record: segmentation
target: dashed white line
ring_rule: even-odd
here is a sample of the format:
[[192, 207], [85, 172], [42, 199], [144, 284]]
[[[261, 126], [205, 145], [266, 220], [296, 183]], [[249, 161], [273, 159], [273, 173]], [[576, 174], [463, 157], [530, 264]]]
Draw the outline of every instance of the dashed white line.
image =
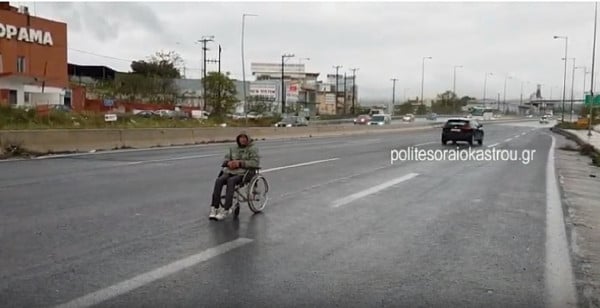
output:
[[419, 175], [416, 173], [410, 173], [406, 175], [383, 183], [348, 196], [337, 200], [333, 202], [332, 207], [336, 208], [349, 203], [382, 190], [392, 186], [411, 179]]
[[521, 134], [522, 136], [526, 135], [526, 132], [524, 132]]
[[330, 159], [329, 159], [313, 161], [302, 163], [291, 165], [266, 169], [260, 171], [261, 173], [265, 173], [280, 170], [310, 165], [327, 162], [332, 161], [339, 160], [339, 158], [332, 158]]
[[513, 137], [515, 139], [520, 137], [522, 135], [517, 135]]
[[432, 142], [428, 142], [415, 145], [412, 147], [417, 147], [431, 144], [435, 144], [437, 142], [433, 141]]
[[504, 142], [508, 142], [512, 140], [514, 138], [507, 138], [509, 139], [505, 139]]
[[128, 280], [119, 283], [89, 294], [56, 307], [62, 308], [71, 307], [87, 307], [95, 305], [105, 301], [127, 293], [138, 288], [187, 268], [191, 267], [215, 257], [226, 253], [232, 250], [247, 244], [253, 241], [253, 239], [241, 238], [234, 240], [206, 250], [199, 253], [174, 262], [165, 266], [156, 269], [137, 276]]
[[554, 159], [555, 139], [552, 135], [552, 143], [548, 154], [546, 170], [546, 190], [547, 194], [546, 199], [547, 206], [546, 211], [546, 241], [545, 276], [546, 294], [548, 294], [548, 299], [549, 307], [575, 307], [577, 303], [575, 295], [574, 281], [566, 235], [562, 205], [555, 172], [555, 161]]
[[123, 163], [122, 166], [138, 165], [141, 164], [147, 163], [164, 162], [182, 160], [192, 159], [196, 158], [200, 158], [217, 156], [220, 154], [209, 154], [205, 155], [198, 155], [179, 157], [174, 158], [160, 159], [143, 161], [139, 161], [127, 163]]
[[499, 143], [495, 143], [493, 144], [486, 146], [489, 148], [497, 146]]

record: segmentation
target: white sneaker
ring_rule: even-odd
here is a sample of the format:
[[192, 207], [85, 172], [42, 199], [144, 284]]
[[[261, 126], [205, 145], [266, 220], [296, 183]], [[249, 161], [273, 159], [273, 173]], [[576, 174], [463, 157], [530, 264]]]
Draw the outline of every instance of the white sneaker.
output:
[[232, 213], [232, 209], [226, 210], [224, 208], [220, 207], [217, 211], [216, 219], [218, 220], [222, 220], [224, 219]]
[[214, 220], [215, 220], [218, 213], [218, 209], [214, 207], [211, 207], [211, 210], [209, 215], [209, 219]]

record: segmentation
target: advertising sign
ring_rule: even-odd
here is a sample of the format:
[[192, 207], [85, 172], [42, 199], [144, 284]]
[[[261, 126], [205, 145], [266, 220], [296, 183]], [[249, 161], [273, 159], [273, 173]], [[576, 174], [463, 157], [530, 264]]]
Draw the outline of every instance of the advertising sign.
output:
[[0, 38], [8, 39], [9, 40], [13, 39], [30, 43], [36, 43], [40, 45], [44, 45], [53, 46], [53, 41], [51, 33], [47, 31], [44, 31], [27, 27], [17, 27], [13, 25], [8, 24], [0, 23]]

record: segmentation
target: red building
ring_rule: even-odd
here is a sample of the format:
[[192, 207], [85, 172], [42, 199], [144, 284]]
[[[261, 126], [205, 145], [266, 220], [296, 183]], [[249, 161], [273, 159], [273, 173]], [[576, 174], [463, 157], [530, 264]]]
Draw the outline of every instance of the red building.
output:
[[53, 105], [70, 104], [70, 93], [67, 89], [69, 84], [67, 66], [67, 24], [30, 15], [27, 7], [13, 7], [7, 2], [0, 2], [0, 104], [18, 106]]

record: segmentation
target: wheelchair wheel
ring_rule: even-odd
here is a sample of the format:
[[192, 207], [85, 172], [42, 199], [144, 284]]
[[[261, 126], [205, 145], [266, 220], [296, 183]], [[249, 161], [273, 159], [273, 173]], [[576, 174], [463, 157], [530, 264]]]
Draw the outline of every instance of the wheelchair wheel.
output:
[[268, 201], [268, 193], [269, 187], [267, 182], [265, 178], [261, 175], [257, 175], [254, 179], [253, 178], [248, 186], [247, 194], [248, 198], [248, 203], [249, 207], [254, 213], [258, 213], [262, 211], [265, 207]]

